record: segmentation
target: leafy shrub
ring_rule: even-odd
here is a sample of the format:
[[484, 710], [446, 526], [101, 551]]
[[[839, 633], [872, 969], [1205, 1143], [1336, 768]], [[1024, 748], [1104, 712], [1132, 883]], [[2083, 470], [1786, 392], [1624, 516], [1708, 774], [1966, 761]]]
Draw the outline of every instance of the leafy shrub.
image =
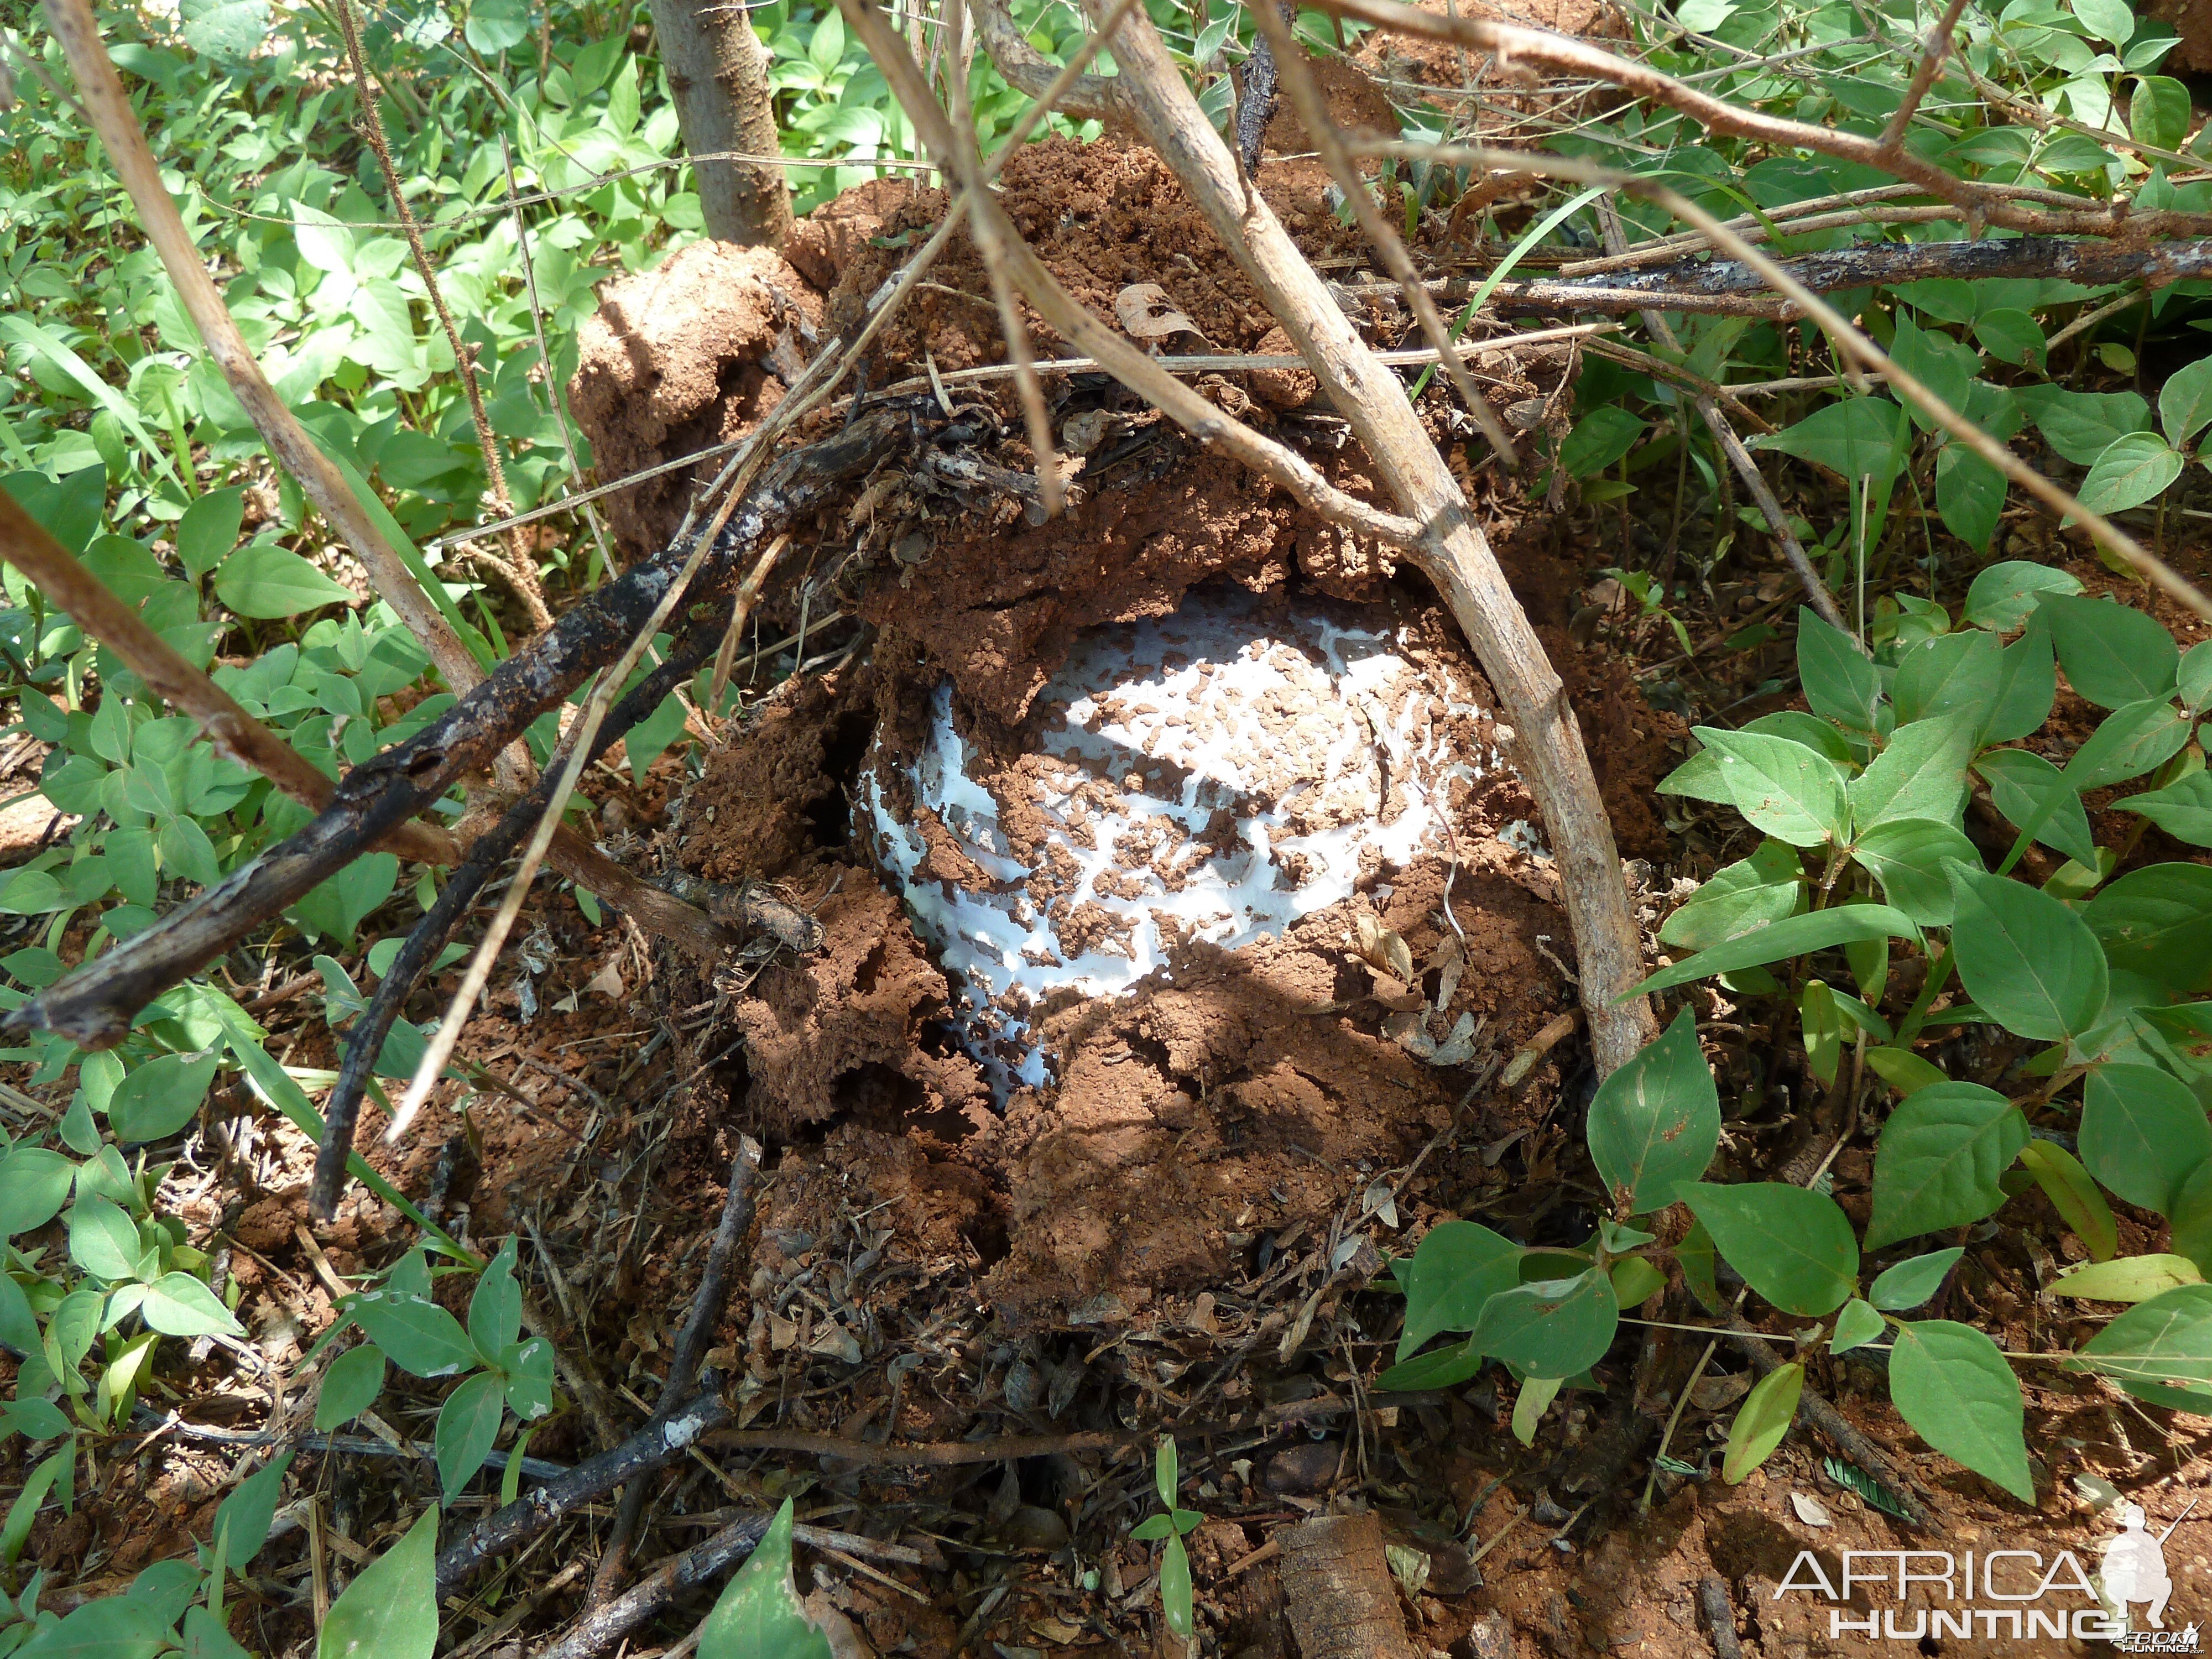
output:
[[[2133, 1305], [2064, 1364], [2102, 1374], [2152, 1403], [2212, 1411], [2212, 1066], [2198, 1054], [2211, 1039], [2212, 867], [2170, 861], [2114, 874], [2124, 858], [2092, 841], [2083, 793], [2148, 781], [2112, 805], [2190, 844], [2212, 847], [2212, 783], [2194, 734], [2212, 693], [2212, 642], [2183, 653], [2154, 618], [2124, 605], [2088, 597], [2066, 572], [2006, 562], [1975, 579], [1960, 617], [1909, 597], [1880, 612], [1872, 655], [1808, 611], [1799, 617], [1798, 668], [1809, 713], [1778, 712], [1733, 731], [1697, 727], [1701, 750], [1660, 787], [1732, 808], [1765, 837], [1751, 855], [1719, 871], [1665, 921], [1660, 940], [1690, 954], [1644, 981], [1653, 993], [1716, 979], [1738, 1000], [1791, 1005], [1809, 1080], [1823, 1090], [1869, 1073], [1897, 1097], [1876, 1138], [1870, 1218], [1863, 1237], [1825, 1191], [1779, 1182], [1706, 1181], [1722, 1121], [1690, 1010], [1601, 1088], [1589, 1111], [1589, 1147], [1614, 1212], [1579, 1249], [1525, 1248], [1472, 1222], [1444, 1222], [1396, 1267], [1407, 1311], [1390, 1388], [1439, 1387], [1498, 1358], [1540, 1388], [1577, 1377], [1607, 1352], [1621, 1310], [1658, 1287], [1650, 1217], [1680, 1201], [1695, 1223], [1674, 1256], [1716, 1313], [1715, 1255], [1778, 1312], [1822, 1324], [1833, 1352], [1886, 1343], [1893, 1401], [1928, 1443], [2032, 1502], [2021, 1391], [2005, 1356], [1985, 1332], [1949, 1320], [1904, 1317], [1932, 1298], [1963, 1251], [1911, 1246], [1984, 1220], [2032, 1184], [2041, 1188], [2094, 1260], [2054, 1285], [2060, 1295]], [[1803, 1378], [1794, 1364], [1764, 1380], [1741, 1407], [1723, 1471], [1739, 1480], [1779, 1443]], [[1917, 1046], [1924, 1032], [1972, 1024], [2015, 1041], [1999, 1088], [1948, 1074]], [[2018, 742], [2048, 731], [2059, 670], [2102, 719], [2058, 765]], [[2109, 1194], [2171, 1221], [2173, 1253], [2119, 1261]], [[2011, 838], [1993, 865], [1963, 830], [1968, 801], [1978, 791]], [[2016, 874], [2024, 854], [2039, 842], [2064, 860], [2039, 887]], [[1893, 949], [1908, 953], [1918, 981], [1892, 973]], [[1418, 1352], [1442, 1332], [1468, 1334], [1447, 1348]], [[1869, 1254], [1908, 1249], [1869, 1277]], [[1968, 1000], [1936, 1008], [1954, 975]]]

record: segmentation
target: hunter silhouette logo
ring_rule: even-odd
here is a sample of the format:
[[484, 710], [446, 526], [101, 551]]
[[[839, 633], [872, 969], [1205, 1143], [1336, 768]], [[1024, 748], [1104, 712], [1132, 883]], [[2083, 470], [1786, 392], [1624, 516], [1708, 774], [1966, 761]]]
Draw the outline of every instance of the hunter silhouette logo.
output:
[[2163, 1617], [2174, 1587], [2165, 1560], [2164, 1545], [2196, 1505], [2194, 1499], [2182, 1515], [2155, 1536], [2147, 1530], [2144, 1510], [2136, 1504], [2124, 1504], [2119, 1515], [2121, 1531], [2101, 1551], [2100, 1581], [2105, 1604], [2117, 1622], [2132, 1624], [2131, 1610], [2137, 1604], [2142, 1604], [2148, 1631], [2131, 1631], [2116, 1638], [2115, 1646], [2123, 1652], [2199, 1652], [2199, 1631], [2194, 1620], [2180, 1632], [2167, 1632]]
[[2138, 1504], [2128, 1504], [2121, 1510], [2122, 1532], [2105, 1546], [2101, 1556], [2101, 1582], [2108, 1601], [2115, 1613], [2125, 1617], [2133, 1603], [2147, 1603], [2147, 1621], [2153, 1629], [2164, 1629], [2163, 1614], [2173, 1588], [2164, 1561], [2163, 1544], [2179, 1523], [2179, 1520], [2154, 1538], [2146, 1531], [2144, 1510]]

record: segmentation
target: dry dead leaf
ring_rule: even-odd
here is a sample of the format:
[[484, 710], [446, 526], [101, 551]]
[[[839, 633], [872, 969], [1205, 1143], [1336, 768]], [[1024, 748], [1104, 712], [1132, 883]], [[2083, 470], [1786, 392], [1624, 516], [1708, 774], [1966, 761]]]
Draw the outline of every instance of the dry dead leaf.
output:
[[1362, 913], [1356, 918], [1355, 932], [1358, 952], [1375, 969], [1390, 975], [1410, 987], [1415, 976], [1410, 950], [1401, 935], [1384, 926], [1378, 918], [1369, 913]]
[[1827, 1509], [1817, 1501], [1803, 1494], [1794, 1492], [1790, 1495], [1791, 1504], [1799, 1520], [1805, 1524], [1816, 1528], [1828, 1528], [1833, 1523]]
[[1747, 1373], [1723, 1373], [1701, 1378], [1691, 1390], [1691, 1403], [1701, 1411], [1719, 1411], [1734, 1403], [1748, 1391], [1752, 1380]]
[[626, 986], [620, 970], [618, 959], [611, 958], [587, 983], [585, 989], [607, 998], [611, 1002], [620, 1002], [626, 994]]
[[1127, 285], [1117, 294], [1115, 303], [1115, 314], [1125, 331], [1137, 338], [1150, 339], [1186, 332], [1204, 343], [1211, 343], [1188, 316], [1175, 307], [1166, 291], [1158, 283], [1141, 283]]

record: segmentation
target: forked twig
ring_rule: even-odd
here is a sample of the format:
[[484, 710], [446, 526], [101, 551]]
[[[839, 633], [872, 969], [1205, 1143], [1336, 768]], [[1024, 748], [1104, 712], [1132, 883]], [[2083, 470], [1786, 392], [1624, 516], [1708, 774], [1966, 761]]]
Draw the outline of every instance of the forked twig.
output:
[[[1693, 407], [1733, 468], [1752, 494], [1818, 615], [1841, 632], [1850, 633], [1843, 616], [1792, 529], [1787, 515], [1739, 436], [1711, 394], [1700, 392], [1692, 399]], [[1618, 253], [1626, 246], [1619, 217], [1610, 198], [1601, 198], [1597, 206], [1608, 249]], [[1679, 341], [1662, 313], [1650, 309], [1643, 314], [1646, 327], [1668, 349], [1679, 351]]]
[[1650, 179], [1575, 159], [1474, 146], [1356, 143], [1355, 150], [1416, 155], [1487, 168], [1548, 175], [1599, 184], [1644, 197], [1704, 232], [1721, 248], [1753, 270], [1826, 330], [1846, 359], [1845, 369], [1880, 371], [1899, 398], [1922, 411], [1960, 442], [2065, 520], [2079, 520], [2094, 539], [2152, 584], [2205, 620], [2212, 622], [2212, 600], [2156, 555], [2025, 462], [2005, 444], [1991, 437], [1889, 357], [1878, 345], [1767, 254], [1744, 241], [1712, 216], [1675, 191]]
[[1247, 8], [1269, 46], [1277, 74], [1281, 77], [1304, 126], [1352, 210], [1364, 234], [1379, 253], [1438, 358], [1439, 365], [1468, 412], [1493, 450], [1509, 467], [1517, 465], [1517, 452], [1500, 422], [1454, 351], [1452, 334], [1399, 235], [1386, 219], [1341, 143], [1328, 111], [1326, 100], [1275, 0], [1247, 0]]
[[2161, 236], [2202, 236], [2212, 232], [2212, 214], [2160, 210], [2131, 213], [2124, 201], [2104, 206], [2062, 207], [2039, 203], [2032, 207], [2008, 190], [1960, 178], [1905, 148], [1887, 149], [1879, 137], [1816, 125], [1735, 106], [1644, 64], [1618, 56], [1594, 44], [1556, 33], [1458, 14], [1443, 15], [1393, 0], [1313, 0], [1316, 9], [1397, 33], [1492, 52], [1501, 64], [1545, 68], [1618, 86], [1632, 94], [1681, 112], [1715, 133], [1865, 164], [1917, 185], [1925, 193], [1965, 210], [1973, 222], [2034, 234], [2115, 237], [2140, 243]]
[[[665, 1422], [677, 1403], [690, 1395], [705, 1349], [726, 1300], [729, 1269], [737, 1245], [750, 1228], [763, 1148], [752, 1137], [741, 1135], [732, 1164], [723, 1209], [686, 1322], [679, 1332], [652, 1422]], [[630, 1548], [647, 1498], [647, 1483], [642, 1478], [628, 1484], [586, 1602], [593, 1608], [605, 1601], [628, 1571]]]

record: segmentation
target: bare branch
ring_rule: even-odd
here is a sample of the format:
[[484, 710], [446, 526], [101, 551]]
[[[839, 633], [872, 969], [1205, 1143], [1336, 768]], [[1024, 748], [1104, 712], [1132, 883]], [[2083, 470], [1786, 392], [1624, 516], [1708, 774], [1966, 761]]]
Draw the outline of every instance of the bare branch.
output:
[[[578, 604], [497, 667], [493, 675], [414, 737], [357, 767], [339, 783], [319, 816], [294, 836], [6, 1017], [11, 1029], [59, 1030], [86, 1048], [110, 1047], [124, 1035], [136, 1010], [230, 948], [286, 906], [485, 764], [538, 716], [620, 652], [672, 583], [679, 561], [673, 550], [636, 566]], [[840, 435], [780, 458], [750, 493], [700, 577], [694, 598], [717, 597], [735, 581], [734, 562], [743, 553], [886, 454], [923, 423], [883, 410], [864, 416]], [[663, 893], [663, 905], [689, 909]], [[578, 876], [605, 894], [594, 876]]]
[[[177, 653], [134, 610], [119, 599], [3, 491], [0, 489], [0, 556], [22, 571], [46, 599], [75, 618], [86, 633], [114, 650], [155, 695], [197, 720], [215, 750], [269, 777], [288, 797], [312, 808], [321, 808], [334, 793], [334, 783], [282, 738], [256, 720], [207, 676]], [[411, 859], [449, 864], [459, 855], [451, 836], [434, 826], [409, 823], [398, 827], [388, 840], [391, 849]]]
[[[1641, 941], [1627, 910], [1626, 890], [1610, 823], [1562, 686], [1400, 381], [1372, 353], [1261, 196], [1243, 190], [1235, 160], [1196, 103], [1148, 19], [1139, 15], [1125, 25], [1116, 51], [1121, 82], [1135, 119], [1255, 283], [1396, 495], [1424, 529], [1413, 556], [1441, 592], [1469, 637], [1516, 734], [1515, 750], [1551, 832], [1580, 963], [1581, 988], [1601, 1073], [1630, 1059], [1657, 1030], [1645, 999], [1621, 1000], [1642, 975]], [[841, 0], [849, 19], [861, 9], [858, 0]]]
[[1897, 110], [1893, 112], [1877, 142], [1883, 151], [1893, 154], [1900, 151], [1906, 130], [1937, 76], [1950, 49], [1955, 27], [1967, 0], [1949, 0], [1945, 11], [1928, 35], [1911, 79]]
[[1517, 465], [1517, 453], [1507, 433], [1454, 352], [1451, 334], [1399, 235], [1386, 219], [1341, 143], [1319, 87], [1275, 0], [1249, 0], [1248, 7], [1269, 46], [1300, 119], [1370, 243], [1376, 248], [1432, 348], [1439, 354], [1439, 365], [1464, 406], [1495, 452], [1509, 467]]
[[1049, 100], [1044, 95], [1059, 81], [1060, 70], [1031, 46], [1000, 0], [971, 0], [980, 42], [1011, 86], [1077, 118], [1126, 118], [1117, 79], [1081, 75], [1058, 88]]
[[1974, 222], [2034, 234], [2116, 237], [2136, 243], [2163, 236], [2202, 236], [2212, 233], [2212, 215], [2166, 210], [2131, 212], [2127, 203], [2031, 208], [2009, 191], [1960, 178], [1903, 148], [1887, 149], [1880, 138], [1778, 117], [1729, 103], [1652, 68], [1567, 35], [1466, 15], [1433, 13], [1394, 0], [1313, 0], [1317, 9], [1399, 33], [1488, 52], [1504, 66], [1532, 66], [1608, 82], [1646, 100], [1679, 111], [1714, 133], [1862, 163], [1918, 185], [1925, 193], [1965, 210]]
[[1705, 233], [1720, 247], [1749, 267], [1830, 334], [1846, 359], [1845, 369], [1880, 371], [1901, 400], [1925, 413], [1958, 442], [1990, 463], [2064, 520], [2080, 520], [2099, 544], [2111, 550], [2149, 582], [2207, 621], [2212, 621], [2212, 599], [2105, 517], [2088, 510], [2070, 493], [2029, 466], [2005, 444], [1990, 436], [1889, 357], [1881, 348], [1777, 262], [1741, 240], [1705, 210], [1654, 180], [1576, 159], [1475, 146], [1393, 144], [1390, 149], [1501, 171], [1537, 173], [1602, 185], [1645, 197]]
[[[1721, 412], [1712, 394], [1701, 392], [1693, 398], [1693, 407], [1753, 498], [1820, 617], [1840, 631], [1848, 632], [1843, 616], [1789, 523], [1789, 520], [1736, 432]], [[1622, 251], [1624, 239], [1619, 216], [1610, 198], [1601, 198], [1597, 204], [1607, 246], [1615, 252]], [[1643, 313], [1646, 327], [1665, 348], [1679, 351], [1678, 339], [1662, 313], [1652, 309]]]

